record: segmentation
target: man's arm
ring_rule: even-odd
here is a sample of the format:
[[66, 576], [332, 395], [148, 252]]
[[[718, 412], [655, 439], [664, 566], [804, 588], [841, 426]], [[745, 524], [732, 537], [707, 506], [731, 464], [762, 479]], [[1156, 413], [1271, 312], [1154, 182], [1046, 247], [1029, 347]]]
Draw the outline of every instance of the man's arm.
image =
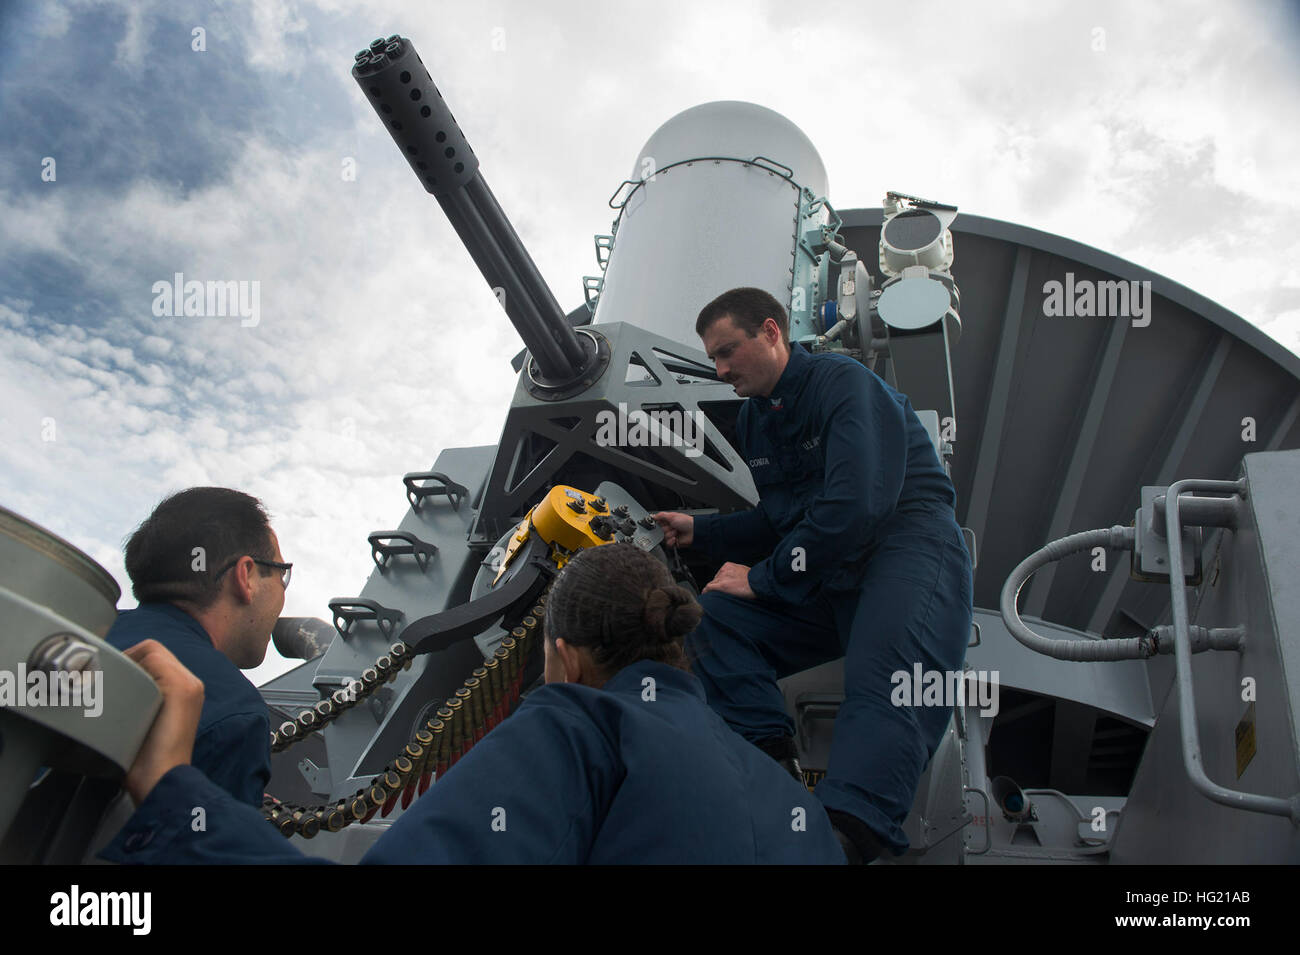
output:
[[242, 803], [190, 765], [204, 697], [204, 686], [163, 644], [147, 639], [123, 652], [156, 680], [164, 701], [125, 779], [125, 787], [138, 809], [100, 857], [119, 863], [173, 863], [210, 864], [256, 862], [312, 862], [288, 844], [253, 807]]
[[[716, 561], [729, 560], [739, 561], [769, 554], [778, 542], [778, 536], [764, 512], [761, 501], [755, 508], [725, 515], [702, 515], [694, 517], [694, 537], [692, 546], [699, 549], [709, 558]], [[743, 460], [748, 460], [744, 440], [750, 406], [747, 400], [742, 406], [737, 419], [736, 432], [737, 449]]]
[[692, 546], [698, 548], [709, 558], [715, 561], [729, 560], [741, 561], [772, 553], [779, 539], [759, 504], [756, 508], [725, 515], [697, 515], [694, 519], [694, 537]]
[[756, 595], [795, 604], [808, 600], [842, 561], [858, 559], [876, 527], [895, 510], [906, 473], [907, 435], [904, 409], [886, 392], [868, 369], [857, 363], [837, 363], [818, 398], [827, 415], [820, 434], [826, 453], [823, 492], [813, 500], [801, 521], [775, 546], [770, 556], [749, 569], [748, 583]]
[[[368, 863], [584, 862], [625, 771], [614, 745], [601, 729], [599, 714], [582, 711], [590, 703], [560, 687], [542, 688], [533, 693], [522, 708], [485, 738], [386, 832], [361, 861]], [[126, 652], [159, 682], [164, 703], [127, 777], [126, 786], [138, 809], [103, 857], [111, 861], [142, 864], [316, 863], [325, 861], [304, 856], [266, 823], [259, 811], [241, 803], [188, 764], [203, 698], [202, 684], [162, 645], [149, 640]]]
[[198, 734], [194, 745], [193, 765], [201, 769], [207, 778], [230, 793], [238, 800], [254, 807], [260, 807], [270, 778], [269, 718], [264, 714], [236, 713], [211, 724]]
[[[492, 731], [406, 811], [360, 860], [362, 864], [577, 864], [585, 862], [624, 771], [611, 745], [587, 715], [572, 708], [567, 699], [535, 703], [531, 703]], [[243, 805], [191, 766], [174, 767], [154, 786], [104, 858], [110, 861], [141, 864], [318, 864], [327, 861], [301, 854], [251, 807]], [[194, 829], [201, 809], [202, 830]]]
[[101, 852], [102, 859], [123, 864], [211, 865], [234, 864], [323, 864], [326, 860], [304, 855], [269, 824], [258, 810], [236, 799], [191, 765], [179, 765], [170, 769], [152, 788], [113, 842]]

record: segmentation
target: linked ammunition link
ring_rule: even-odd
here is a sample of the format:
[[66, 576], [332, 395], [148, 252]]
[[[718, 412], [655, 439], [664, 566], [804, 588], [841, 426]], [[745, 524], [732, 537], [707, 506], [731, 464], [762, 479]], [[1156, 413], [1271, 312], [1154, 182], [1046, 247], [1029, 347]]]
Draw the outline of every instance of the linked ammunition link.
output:
[[[262, 808], [263, 815], [285, 838], [295, 835], [311, 838], [323, 829], [334, 833], [353, 823], [368, 821], [377, 811], [386, 817], [400, 799], [403, 809], [518, 706], [526, 663], [540, 640], [546, 593], [485, 662], [474, 671], [426, 724], [418, 729], [392, 762], [353, 795], [328, 805], [301, 806], [282, 802], [266, 794]], [[278, 752], [325, 725], [370, 695], [379, 686], [394, 678], [399, 668], [408, 668], [411, 662], [408, 648], [399, 642], [363, 673], [355, 694], [340, 690], [283, 724], [272, 736], [272, 751]]]
[[282, 723], [271, 735], [271, 752], [277, 753], [329, 724], [344, 712], [363, 702], [382, 685], [395, 679], [399, 670], [410, 669], [411, 655], [406, 643], [397, 642], [391, 646], [388, 653], [380, 656], [373, 665], [364, 669], [360, 679], [335, 691], [326, 699], [321, 700], [312, 707], [301, 711], [294, 720]]

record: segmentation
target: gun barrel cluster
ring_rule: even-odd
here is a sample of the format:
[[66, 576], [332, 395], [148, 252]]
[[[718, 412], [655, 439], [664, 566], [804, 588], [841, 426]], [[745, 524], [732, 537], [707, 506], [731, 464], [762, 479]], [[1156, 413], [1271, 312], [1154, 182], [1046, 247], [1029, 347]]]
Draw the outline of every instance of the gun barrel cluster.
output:
[[541, 381], [557, 385], [575, 380], [591, 362], [592, 355], [567, 321], [565, 314], [482, 176], [477, 159], [410, 40], [394, 35], [358, 53], [351, 73], [426, 190], [434, 196], [536, 362]]

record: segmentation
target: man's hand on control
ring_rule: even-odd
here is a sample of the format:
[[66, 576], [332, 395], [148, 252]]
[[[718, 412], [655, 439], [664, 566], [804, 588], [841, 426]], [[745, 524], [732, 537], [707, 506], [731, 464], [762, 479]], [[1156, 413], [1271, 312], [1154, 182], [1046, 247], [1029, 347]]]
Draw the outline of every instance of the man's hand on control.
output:
[[163, 695], [162, 705], [138, 754], [125, 779], [125, 786], [135, 805], [139, 806], [165, 774], [176, 766], [190, 763], [204, 698], [204, 685], [166, 647], [154, 640], [145, 640], [126, 650], [125, 654], [155, 679]]
[[757, 599], [748, 582], [749, 566], [728, 562], [723, 564], [713, 579], [703, 588], [703, 592], [717, 591], [748, 599]]
[[694, 520], [693, 516], [677, 512], [659, 512], [654, 515], [654, 519], [664, 532], [664, 543], [671, 547], [689, 547], [693, 541], [693, 532]]

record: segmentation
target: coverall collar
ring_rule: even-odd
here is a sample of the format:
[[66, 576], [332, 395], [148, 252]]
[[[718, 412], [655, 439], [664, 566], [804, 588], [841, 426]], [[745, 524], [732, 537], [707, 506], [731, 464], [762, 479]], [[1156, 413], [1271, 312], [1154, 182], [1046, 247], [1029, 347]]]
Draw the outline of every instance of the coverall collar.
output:
[[156, 613], [171, 619], [185, 628], [185, 630], [201, 638], [208, 646], [215, 646], [209, 634], [199, 621], [182, 609], [172, 604], [164, 602], [146, 602], [141, 604], [136, 608], [136, 612]]
[[658, 689], [668, 688], [686, 694], [692, 695], [702, 702], [706, 700], [704, 689], [698, 678], [688, 672], [666, 664], [646, 660], [642, 660], [628, 665], [619, 671], [603, 685], [602, 689], [615, 693], [640, 695], [644, 689], [642, 681], [645, 676], [653, 677]]
[[796, 395], [811, 368], [811, 356], [801, 343], [792, 342], [790, 356], [782, 373], [771, 393], [766, 398], [756, 397], [755, 399], [763, 410], [770, 410], [779, 408]]

